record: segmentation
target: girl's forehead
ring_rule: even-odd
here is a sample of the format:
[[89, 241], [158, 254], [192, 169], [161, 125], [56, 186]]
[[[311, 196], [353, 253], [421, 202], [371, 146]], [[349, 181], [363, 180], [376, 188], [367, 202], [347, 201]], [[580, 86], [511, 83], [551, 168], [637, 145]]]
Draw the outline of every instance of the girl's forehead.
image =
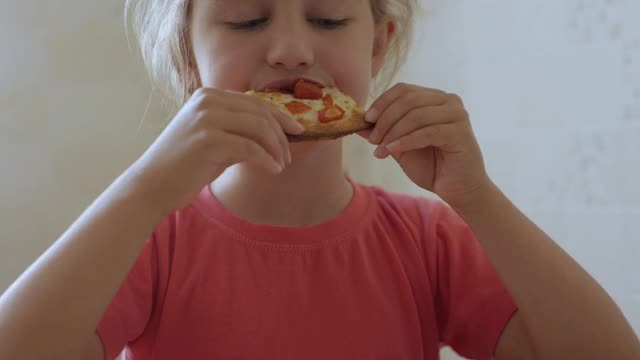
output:
[[276, 5], [303, 5], [306, 7], [318, 7], [327, 8], [336, 7], [353, 6], [368, 2], [370, 0], [193, 0], [195, 2], [208, 7], [222, 11], [226, 8], [238, 8], [265, 7]]

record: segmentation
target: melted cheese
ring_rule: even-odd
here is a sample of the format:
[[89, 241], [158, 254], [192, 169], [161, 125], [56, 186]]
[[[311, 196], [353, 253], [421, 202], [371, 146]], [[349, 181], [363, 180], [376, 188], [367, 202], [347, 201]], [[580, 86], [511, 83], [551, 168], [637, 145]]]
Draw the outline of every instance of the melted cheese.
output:
[[[256, 95], [267, 101], [275, 106], [283, 112], [291, 114], [284, 105], [290, 102], [295, 101], [303, 103], [311, 107], [312, 109], [302, 114], [291, 115], [301, 122], [306, 122], [319, 123], [318, 118], [318, 114], [325, 106], [322, 99], [317, 100], [301, 99], [297, 99], [291, 94], [272, 92], [260, 92], [250, 91], [246, 94]], [[330, 124], [352, 118], [354, 111], [358, 112], [358, 106], [354, 100], [334, 87], [326, 87], [322, 89], [323, 96], [329, 95], [333, 98], [334, 104], [340, 106], [345, 112], [342, 119], [330, 123]]]

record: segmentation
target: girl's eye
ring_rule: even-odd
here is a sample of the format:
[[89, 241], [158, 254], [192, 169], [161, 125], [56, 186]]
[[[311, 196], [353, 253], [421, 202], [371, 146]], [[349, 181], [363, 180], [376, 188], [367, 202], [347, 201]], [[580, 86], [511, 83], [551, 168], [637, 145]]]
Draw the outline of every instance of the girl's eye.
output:
[[315, 18], [307, 20], [313, 25], [323, 29], [333, 29], [341, 27], [346, 25], [349, 21], [349, 19], [338, 19], [318, 18]]
[[225, 22], [226, 25], [235, 30], [253, 30], [258, 28], [263, 25], [264, 25], [268, 22], [268, 18], [256, 18], [258, 19], [246, 20], [248, 21], [234, 22]]
[[[226, 25], [235, 30], [255, 30], [267, 24], [269, 20], [268, 18], [257, 18], [251, 20], [236, 22], [225, 22], [225, 26]], [[339, 19], [317, 18], [313, 18], [308, 20], [311, 24], [322, 29], [333, 29], [341, 27], [346, 25], [349, 21], [349, 19]]]

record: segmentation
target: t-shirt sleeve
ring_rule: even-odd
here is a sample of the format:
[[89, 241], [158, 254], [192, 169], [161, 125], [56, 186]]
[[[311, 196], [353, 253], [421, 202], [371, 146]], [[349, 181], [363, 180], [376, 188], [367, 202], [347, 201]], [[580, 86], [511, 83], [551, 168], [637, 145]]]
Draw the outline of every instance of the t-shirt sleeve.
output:
[[155, 279], [156, 254], [154, 236], [151, 236], [140, 253], [136, 261], [103, 315], [95, 331], [102, 341], [105, 359], [115, 359], [124, 348], [126, 344], [134, 340], [143, 333], [151, 314], [153, 299]]
[[444, 203], [437, 203], [432, 209], [432, 221], [430, 225], [430, 232], [434, 239], [430, 249], [436, 265], [437, 281], [435, 305], [441, 344], [449, 346], [462, 356], [475, 359], [493, 359], [496, 345], [503, 330], [517, 309], [516, 304], [470, 228], [456, 212]]

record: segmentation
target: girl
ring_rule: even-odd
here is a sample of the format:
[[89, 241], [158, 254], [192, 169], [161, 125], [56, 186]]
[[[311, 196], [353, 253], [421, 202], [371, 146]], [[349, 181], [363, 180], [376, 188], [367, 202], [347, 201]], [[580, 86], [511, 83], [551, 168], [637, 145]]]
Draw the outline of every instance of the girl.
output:
[[405, 84], [395, 85], [376, 99], [366, 114], [374, 129], [359, 134], [376, 146], [375, 157], [392, 156], [415, 184], [440, 196], [443, 202], [399, 194], [357, 183], [342, 174], [340, 140], [289, 145], [284, 135], [302, 132], [294, 120], [243, 91], [285, 84], [304, 78], [339, 88], [364, 104], [374, 81], [385, 81], [401, 61], [415, 5], [413, 0], [140, 0], [128, 3], [138, 20], [136, 29], [151, 76], [170, 88], [183, 106], [161, 135], [4, 294], [0, 300], [0, 359], [114, 358], [126, 346], [126, 356], [135, 359], [437, 359], [440, 345], [450, 345], [463, 356], [482, 359], [640, 359], [640, 344], [624, 317], [602, 288], [547, 236], [514, 207], [488, 176], [462, 99], [440, 90]]

